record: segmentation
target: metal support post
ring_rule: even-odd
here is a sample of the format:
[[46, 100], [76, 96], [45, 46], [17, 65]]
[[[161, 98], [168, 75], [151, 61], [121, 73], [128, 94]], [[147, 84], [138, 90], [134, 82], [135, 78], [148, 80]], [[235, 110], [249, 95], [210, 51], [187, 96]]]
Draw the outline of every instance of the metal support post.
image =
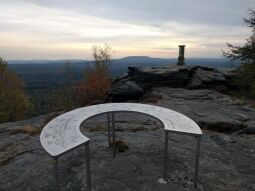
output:
[[53, 162], [55, 177], [55, 183], [56, 191], [59, 191], [60, 190], [59, 185], [59, 173], [58, 158], [57, 157], [53, 157]]
[[164, 162], [163, 177], [164, 181], [167, 181], [167, 162], [168, 148], [168, 132], [169, 131], [165, 130], [165, 145], [164, 158]]
[[115, 123], [114, 112], [112, 112], [112, 124], [113, 138], [113, 156], [114, 158], [116, 154], [116, 150], [115, 137]]
[[90, 168], [90, 160], [89, 145], [89, 140], [86, 144], [85, 142], [85, 154], [86, 166], [86, 170], [87, 186], [87, 191], [91, 191], [91, 183]]
[[194, 188], [197, 188], [198, 177], [199, 163], [200, 149], [201, 136], [197, 136], [197, 141], [196, 156], [195, 169], [194, 184]]
[[163, 172], [163, 177], [158, 179], [158, 182], [161, 184], [166, 184], [167, 182], [167, 163], [168, 147], [168, 132], [169, 131], [165, 130], [165, 138], [164, 153], [164, 157]]
[[111, 147], [111, 132], [110, 119], [110, 113], [107, 113], [107, 120], [108, 134], [108, 147]]

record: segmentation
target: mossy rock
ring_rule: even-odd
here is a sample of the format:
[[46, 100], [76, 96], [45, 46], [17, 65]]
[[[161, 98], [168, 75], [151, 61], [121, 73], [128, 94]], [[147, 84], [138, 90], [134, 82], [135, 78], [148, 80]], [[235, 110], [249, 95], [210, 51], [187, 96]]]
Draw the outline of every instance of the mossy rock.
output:
[[119, 152], [124, 152], [129, 149], [129, 148], [128, 144], [120, 140], [116, 141], [115, 145], [116, 143], [116, 148], [118, 151]]

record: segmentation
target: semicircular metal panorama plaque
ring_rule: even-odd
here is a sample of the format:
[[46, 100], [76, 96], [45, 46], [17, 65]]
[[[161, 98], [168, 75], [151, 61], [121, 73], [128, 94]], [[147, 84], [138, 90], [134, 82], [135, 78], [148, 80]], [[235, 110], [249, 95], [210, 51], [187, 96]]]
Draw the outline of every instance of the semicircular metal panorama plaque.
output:
[[108, 138], [110, 143], [111, 139], [110, 135], [112, 130], [113, 138], [113, 152], [115, 157], [115, 128], [114, 113], [119, 112], [136, 112], [149, 115], [159, 120], [163, 123], [165, 131], [165, 154], [164, 165], [163, 178], [159, 180], [162, 183], [166, 183], [166, 166], [168, 142], [168, 132], [182, 133], [194, 136], [197, 138], [197, 148], [195, 172], [194, 185], [197, 188], [198, 167], [199, 163], [200, 139], [202, 132], [198, 125], [193, 120], [182, 114], [169, 109], [153, 105], [133, 103], [108, 103], [106, 104], [102, 104], [89, 106], [73, 110], [57, 117], [48, 123], [43, 129], [40, 136], [40, 140], [43, 147], [53, 158], [54, 162], [56, 178], [56, 189], [59, 190], [58, 181], [58, 164], [57, 160], [59, 156], [82, 145], [86, 145], [87, 182], [88, 190], [91, 189], [90, 181], [89, 150], [89, 138], [81, 133], [80, 128], [81, 123], [91, 117], [101, 114], [107, 114], [108, 126]]

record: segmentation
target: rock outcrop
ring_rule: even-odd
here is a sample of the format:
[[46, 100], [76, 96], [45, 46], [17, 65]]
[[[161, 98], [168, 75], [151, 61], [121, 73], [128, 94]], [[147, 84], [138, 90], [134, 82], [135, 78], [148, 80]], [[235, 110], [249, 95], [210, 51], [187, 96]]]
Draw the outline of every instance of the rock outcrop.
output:
[[143, 89], [133, 80], [126, 74], [124, 74], [113, 80], [110, 92], [111, 101], [123, 101], [131, 99], [135, 99], [139, 98], [145, 93], [144, 89]]
[[190, 72], [190, 67], [180, 66], [173, 66], [171, 67], [156, 67], [152, 68], [146, 67], [143, 68], [129, 67], [129, 71], [128, 73], [131, 78], [139, 84], [142, 88], [146, 89], [150, 89], [150, 87], [155, 86], [165, 86], [179, 88], [183, 87], [186, 85], [189, 78]]
[[187, 85], [187, 88], [194, 89], [208, 88], [218, 86], [222, 86], [226, 82], [226, 78], [224, 74], [218, 70], [213, 68], [201, 67], [195, 66], [197, 67], [193, 67], [192, 70], [191, 76]]
[[[185, 114], [193, 119], [205, 129], [208, 129], [220, 132], [242, 134], [255, 134], [255, 112], [253, 108], [249, 107], [243, 102], [230, 97], [230, 96], [217, 92], [216, 90], [227, 88], [228, 82], [235, 74], [232, 70], [220, 70], [212, 68], [197, 66], [190, 68], [183, 66], [179, 67], [160, 68], [130, 68], [129, 73], [116, 78], [113, 82], [111, 93], [112, 101], [125, 101], [129, 100], [147, 102], [157, 104], [159, 104], [164, 107], [167, 107]], [[179, 88], [172, 88], [172, 86], [176, 86]], [[181, 83], [177, 83], [179, 79]], [[210, 90], [206, 88], [212, 88]]]
[[228, 88], [230, 79], [235, 75], [234, 70], [226, 70], [228, 69], [220, 70], [218, 69], [199, 66], [190, 67], [186, 66], [171, 66], [167, 67], [156, 67], [152, 68], [146, 67], [129, 67], [128, 74], [122, 75], [120, 77], [116, 77], [113, 81], [111, 90], [110, 95], [113, 101], [120, 101], [127, 100], [135, 98], [138, 99], [147, 91], [155, 87], [168, 87], [175, 88], [198, 89], [215, 89], [219, 91], [224, 91]]

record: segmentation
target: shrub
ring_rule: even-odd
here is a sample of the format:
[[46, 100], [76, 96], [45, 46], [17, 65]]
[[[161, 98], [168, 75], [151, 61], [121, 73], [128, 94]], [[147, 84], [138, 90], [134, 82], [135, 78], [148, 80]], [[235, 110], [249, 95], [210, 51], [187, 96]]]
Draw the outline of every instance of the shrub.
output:
[[93, 62], [93, 66], [92, 68], [88, 67], [85, 69], [84, 74], [84, 80], [78, 83], [76, 87], [76, 91], [82, 105], [88, 105], [94, 102], [103, 102], [106, 98], [108, 94], [110, 87], [111, 84], [110, 79], [109, 67], [111, 60], [111, 47], [107, 45], [106, 44], [103, 48], [99, 46], [94, 46], [92, 49]]
[[26, 115], [30, 108], [30, 105], [27, 97], [22, 87], [23, 87], [23, 83], [22, 82], [14, 72], [8, 70], [7, 67], [7, 62], [3, 59], [0, 56], [0, 123], [19, 120], [23, 119], [27, 116]]

